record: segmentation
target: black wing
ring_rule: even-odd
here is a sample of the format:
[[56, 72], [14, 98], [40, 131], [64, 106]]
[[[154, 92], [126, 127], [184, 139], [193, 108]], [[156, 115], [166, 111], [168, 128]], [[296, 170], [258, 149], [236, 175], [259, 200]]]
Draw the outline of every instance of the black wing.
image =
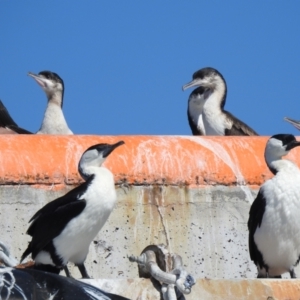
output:
[[75, 200], [75, 201], [59, 207], [54, 212], [44, 215], [36, 221], [34, 233], [32, 236], [32, 240], [30, 243], [30, 248], [32, 253], [32, 257], [35, 258], [38, 253], [42, 250], [56, 237], [60, 234], [70, 220], [71, 220], [82, 212], [86, 205], [86, 201], [84, 199], [80, 200]]
[[198, 106], [198, 104], [195, 108], [199, 116], [202, 112], [203, 106], [205, 102], [205, 96], [204, 94], [206, 90], [204, 87], [201, 86], [192, 91], [192, 92], [189, 97], [188, 110], [187, 108], [188, 121], [193, 135], [204, 135], [204, 132], [203, 132], [197, 127], [198, 123], [198, 119], [195, 120], [190, 116], [189, 111], [190, 102], [193, 97], [198, 97], [202, 98], [201, 101], [201, 106]]
[[8, 128], [20, 134], [32, 134], [32, 133], [24, 129], [19, 127], [12, 118], [1, 100], [0, 101], [0, 127]]
[[193, 119], [191, 117], [189, 113], [189, 110], [187, 113], [188, 117], [188, 121], [192, 132], [192, 134], [196, 136], [196, 135], [200, 136], [198, 135], [203, 135], [203, 133], [197, 128], [197, 124], [196, 126], [195, 123]]
[[255, 243], [254, 239], [254, 235], [257, 228], [261, 226], [262, 221], [265, 210], [266, 204], [266, 200], [261, 190], [260, 188], [260, 190], [250, 209], [249, 216], [248, 224], [249, 236], [249, 248], [250, 256], [251, 260], [253, 260], [255, 264], [259, 264], [262, 268], [264, 264], [262, 255], [259, 251]]
[[230, 113], [224, 110], [224, 111], [228, 116], [234, 120], [234, 121], [231, 128], [229, 129], [225, 129], [225, 136], [258, 136], [258, 134], [251, 128], [246, 124], [240, 120], [238, 119]]
[[33, 258], [61, 232], [69, 221], [81, 213], [86, 205], [85, 199], [77, 200], [82, 196], [95, 176], [90, 176], [87, 181], [82, 184], [61, 197], [47, 204], [42, 208], [31, 218], [30, 222], [33, 221], [26, 233], [32, 236], [32, 240], [22, 256], [21, 261], [29, 254], [32, 253]]
[[[56, 199], [52, 201], [47, 204], [34, 214], [34, 215], [30, 220], [29, 222], [33, 221], [33, 222], [30, 227], [34, 224], [35, 220], [36, 220], [41, 216], [45, 214], [51, 213], [57, 209], [57, 207], [63, 206], [71, 202], [73, 202], [77, 199], [84, 194], [88, 187], [91, 183], [94, 178], [94, 175], [91, 175], [85, 182], [73, 189], [63, 196]], [[27, 233], [30, 235], [29, 228]]]

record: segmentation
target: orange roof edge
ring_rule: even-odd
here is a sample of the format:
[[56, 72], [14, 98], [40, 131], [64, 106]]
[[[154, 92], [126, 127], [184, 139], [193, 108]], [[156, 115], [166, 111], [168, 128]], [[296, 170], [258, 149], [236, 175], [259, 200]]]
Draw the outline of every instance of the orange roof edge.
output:
[[[92, 145], [99, 143], [113, 143], [123, 139], [126, 144], [117, 148], [103, 164], [114, 173], [116, 182], [141, 185], [146, 184], [185, 185], [192, 187], [207, 185], [245, 185], [260, 186], [264, 181], [272, 176], [264, 161], [264, 150], [268, 137], [211, 137], [189, 136], [85, 136], [81, 135], [67, 136], [35, 135], [0, 135], [0, 184], [32, 184], [38, 187], [49, 185], [65, 186], [67, 184], [78, 184], [81, 180], [77, 170], [78, 162], [83, 152]], [[296, 148], [289, 154], [289, 158], [299, 164], [300, 150]]]

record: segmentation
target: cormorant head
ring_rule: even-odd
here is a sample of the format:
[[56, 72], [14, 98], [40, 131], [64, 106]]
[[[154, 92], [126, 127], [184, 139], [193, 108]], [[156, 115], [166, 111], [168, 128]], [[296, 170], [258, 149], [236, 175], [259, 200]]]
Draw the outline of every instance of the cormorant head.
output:
[[193, 96], [193, 93], [198, 93], [200, 92], [203, 96], [203, 100], [207, 100], [212, 93], [216, 90], [220, 91], [221, 95], [220, 100], [220, 104], [221, 108], [224, 108], [226, 100], [227, 90], [226, 82], [224, 78], [220, 72], [215, 69], [210, 67], [206, 67], [197, 71], [193, 74], [193, 80], [183, 86], [182, 89], [185, 90], [191, 87], [201, 87], [201, 90], [198, 88], [192, 92], [191, 96]]
[[207, 67], [196, 71], [193, 75], [193, 80], [182, 87], [183, 91], [184, 90], [191, 87], [200, 86], [207, 89], [214, 90], [218, 85], [219, 84], [223, 82], [223, 84], [225, 83], [225, 79], [223, 77], [220, 72], [213, 68]]
[[98, 167], [102, 165], [102, 164], [112, 151], [116, 148], [126, 143], [123, 142], [125, 141], [120, 141], [114, 144], [105, 144], [103, 143], [94, 145], [88, 148], [83, 154], [79, 162], [78, 168], [79, 172], [83, 179], [87, 179], [89, 175], [88, 168], [91, 167]]
[[268, 141], [266, 145], [265, 152], [265, 159], [268, 166], [273, 173], [276, 174], [276, 170], [272, 170], [274, 169], [273, 162], [279, 160], [284, 156], [288, 154], [290, 150], [298, 146], [300, 146], [300, 141], [297, 141], [294, 135], [288, 134], [276, 134], [271, 137]]
[[[59, 93], [61, 94], [61, 98], [63, 101], [64, 89], [64, 83], [61, 77], [57, 74], [53, 72], [49, 71], [42, 71], [38, 73], [40, 74], [35, 74], [31, 72], [28, 72], [28, 75], [35, 79], [35, 81], [39, 84], [46, 94], [48, 98], [49, 99], [55, 95], [55, 94]], [[62, 105], [62, 100], [61, 102], [61, 107]]]

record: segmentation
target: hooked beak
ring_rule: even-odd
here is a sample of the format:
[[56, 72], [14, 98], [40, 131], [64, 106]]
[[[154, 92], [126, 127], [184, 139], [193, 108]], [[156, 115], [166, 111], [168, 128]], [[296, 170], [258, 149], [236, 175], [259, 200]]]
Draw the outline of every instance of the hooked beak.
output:
[[124, 141], [120, 141], [116, 143], [108, 146], [107, 147], [104, 151], [103, 153], [103, 157], [107, 157], [113, 150], [122, 145], [126, 143]]
[[28, 76], [32, 77], [42, 88], [46, 88], [47, 86], [47, 79], [44, 79], [46, 78], [40, 76], [40, 75], [35, 74], [31, 72], [28, 72]]
[[298, 121], [291, 119], [287, 117], [285, 117], [284, 120], [290, 123], [296, 128], [299, 130], [300, 130], [300, 121]]
[[295, 140], [291, 142], [287, 145], [286, 150], [288, 151], [298, 146], [300, 146], [300, 141], [297, 141]]
[[202, 80], [200, 79], [195, 79], [190, 82], [182, 86], [182, 89], [183, 91], [189, 88], [197, 86], [201, 86], [202, 84]]

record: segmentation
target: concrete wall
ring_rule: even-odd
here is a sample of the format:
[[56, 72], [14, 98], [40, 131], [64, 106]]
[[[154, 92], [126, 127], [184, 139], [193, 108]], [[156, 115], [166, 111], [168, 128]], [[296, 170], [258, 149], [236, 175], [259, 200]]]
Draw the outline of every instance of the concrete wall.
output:
[[[62, 195], [76, 186], [82, 181], [77, 172], [77, 165], [82, 152], [91, 145], [101, 142], [111, 143], [124, 139], [125, 144], [114, 151], [105, 162], [105, 166], [114, 172], [118, 197], [118, 202], [108, 221], [92, 244], [86, 262], [89, 272], [94, 278], [123, 279], [138, 277], [137, 266], [128, 261], [127, 256], [131, 254], [138, 255], [147, 245], [163, 243], [167, 245], [170, 252], [174, 252], [182, 256], [184, 264], [189, 272], [197, 279], [206, 278], [235, 279], [256, 277], [256, 268], [249, 258], [247, 224], [249, 209], [262, 183], [272, 176], [264, 161], [263, 155], [267, 137], [213, 137], [167, 136], [24, 136], [0, 136], [0, 239], [9, 245], [18, 259], [26, 247], [29, 239], [25, 233], [27, 229], [29, 220], [36, 211], [48, 202]], [[300, 163], [299, 156], [300, 152], [297, 148], [290, 153], [289, 158]], [[76, 278], [80, 277], [76, 269], [70, 269]]]

